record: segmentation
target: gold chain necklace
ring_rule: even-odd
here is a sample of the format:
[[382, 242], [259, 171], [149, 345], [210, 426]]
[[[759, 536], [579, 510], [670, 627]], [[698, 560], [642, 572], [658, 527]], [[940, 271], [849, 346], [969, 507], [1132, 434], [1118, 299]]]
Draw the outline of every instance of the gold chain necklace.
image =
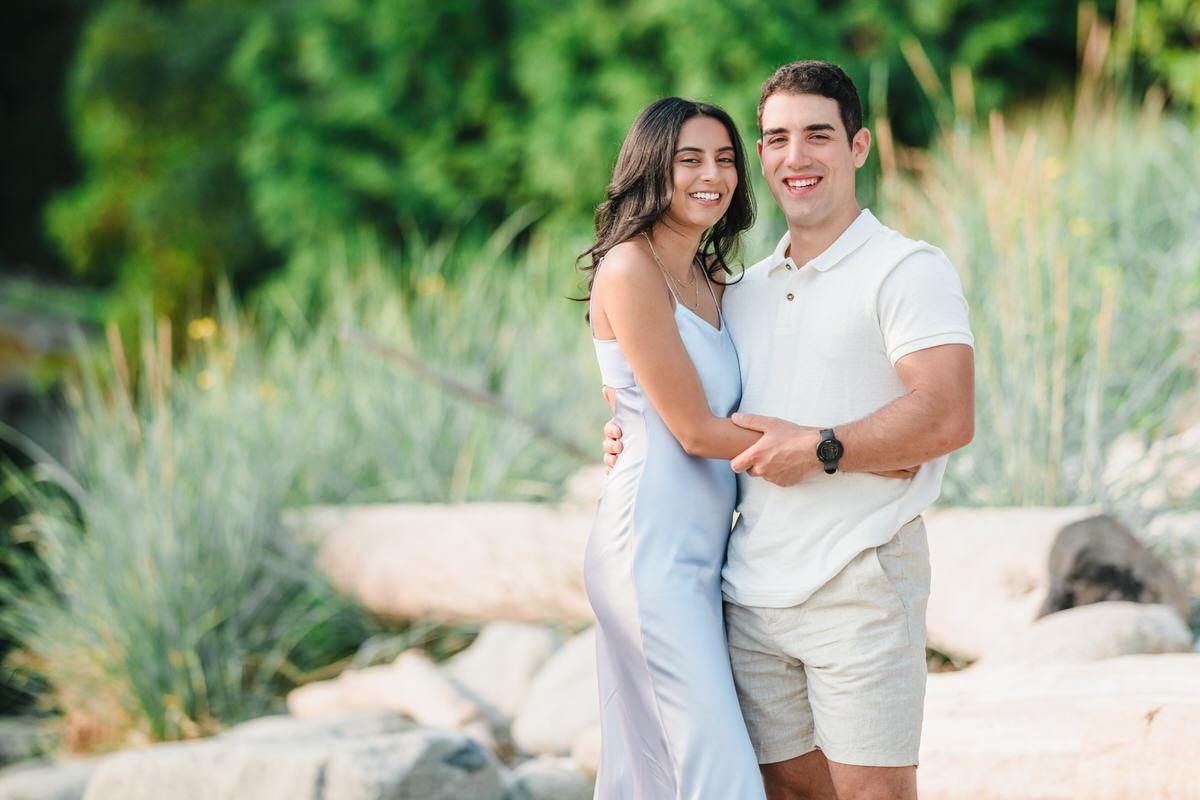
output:
[[[682, 282], [675, 278], [665, 266], [657, 254], [648, 234], [644, 230], [642, 234], [646, 240], [655, 261], [660, 270], [668, 280], [672, 284], [678, 289], [677, 298], [693, 311], [697, 311], [700, 304], [700, 298], [698, 282], [698, 277], [695, 273], [693, 264], [689, 264], [689, 272], [692, 278], [690, 282]], [[689, 304], [683, 295], [685, 286], [693, 289], [693, 301]]]

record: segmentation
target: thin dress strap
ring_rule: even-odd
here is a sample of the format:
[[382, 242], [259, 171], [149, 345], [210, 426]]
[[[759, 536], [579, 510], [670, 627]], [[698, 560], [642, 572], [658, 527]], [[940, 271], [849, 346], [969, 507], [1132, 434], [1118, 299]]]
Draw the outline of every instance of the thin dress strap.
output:
[[709, 274], [698, 254], [697, 253], [696, 260], [704, 277], [718, 315], [721, 331], [726, 328], [720, 301], [716, 298]]

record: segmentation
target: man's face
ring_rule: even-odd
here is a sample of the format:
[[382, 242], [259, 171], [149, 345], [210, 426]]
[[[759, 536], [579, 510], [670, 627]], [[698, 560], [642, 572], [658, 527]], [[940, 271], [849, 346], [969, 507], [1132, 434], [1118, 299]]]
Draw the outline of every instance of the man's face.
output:
[[762, 137], [758, 142], [758, 151], [769, 187], [789, 223], [805, 227], [817, 227], [832, 220], [839, 220], [857, 209], [855, 194], [855, 173], [865, 162], [870, 146], [870, 134], [864, 127], [849, 142], [836, 100], [819, 95], [775, 93], [768, 98], [762, 112]]

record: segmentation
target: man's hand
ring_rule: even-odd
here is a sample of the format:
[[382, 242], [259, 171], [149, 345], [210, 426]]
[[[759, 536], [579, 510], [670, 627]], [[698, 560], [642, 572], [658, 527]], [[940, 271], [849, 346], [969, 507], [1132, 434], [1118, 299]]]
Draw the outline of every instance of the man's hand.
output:
[[823, 469], [822, 463], [816, 457], [816, 449], [820, 439], [819, 429], [802, 426], [781, 419], [761, 415], [734, 413], [731, 419], [739, 427], [762, 432], [762, 437], [730, 462], [734, 472], [760, 477], [779, 486], [790, 486]]
[[604, 427], [605, 438], [603, 444], [606, 472], [610, 472], [615, 466], [619, 455], [623, 448], [621, 440], [622, 432], [615, 420], [610, 419]]
[[[749, 414], [735, 413], [731, 420], [740, 427], [763, 432], [761, 439], [731, 461], [731, 469], [783, 486], [793, 485], [818, 472], [823, 471], [823, 465], [816, 456], [816, 449], [821, 439], [819, 428], [800, 426], [778, 418]], [[912, 467], [872, 473], [887, 478], [909, 479], [916, 475], [919, 469], [918, 465]]]
[[[610, 419], [604, 427], [605, 438], [603, 444], [605, 469], [607, 474], [615, 467], [619, 453], [624, 449], [621, 442], [622, 432], [614, 419]], [[608, 386], [603, 386], [602, 395], [615, 415], [615, 390]]]

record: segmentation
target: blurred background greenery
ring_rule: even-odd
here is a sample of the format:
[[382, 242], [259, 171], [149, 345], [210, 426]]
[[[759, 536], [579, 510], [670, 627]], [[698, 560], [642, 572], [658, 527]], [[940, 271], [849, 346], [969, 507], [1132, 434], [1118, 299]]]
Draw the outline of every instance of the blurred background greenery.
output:
[[[809, 56], [840, 62], [858, 83], [878, 146], [862, 176], [862, 196], [888, 224], [943, 246], [961, 271], [978, 339], [980, 423], [975, 443], [952, 460], [943, 500], [968, 505], [1100, 503], [1138, 524], [1163, 511], [1200, 508], [1195, 489], [1153, 491], [1154, 468], [1143, 480], [1111, 480], [1105, 469], [1115, 442], [1150, 451], [1200, 421], [1196, 308], [1200, 308], [1200, 8], [1186, 0], [822, 2], [818, 0], [441, 0], [140, 0], [15, 0], [5, 8], [0, 250], [0, 439], [8, 459], [0, 511], [5, 529], [0, 618], [8, 648], [2, 700], [64, 713], [68, 743], [81, 750], [202, 734], [276, 706], [284, 690], [349, 659], [367, 637], [437, 638], [449, 652], [471, 632], [388, 627], [334, 595], [280, 526], [280, 510], [301, 504], [378, 501], [555, 500], [606, 416], [580, 306], [565, 299], [581, 290], [574, 268], [625, 129], [652, 99], [674, 93], [727, 106], [750, 141], [760, 83], [781, 63]], [[784, 224], [759, 186], [760, 221], [742, 248], [747, 264], [766, 253]], [[447, 381], [487, 394], [492, 405], [467, 405]], [[363, 334], [402, 353], [400, 361], [368, 346]], [[511, 419], [542, 421], [537, 436]], [[419, 376], [405, 358], [441, 377]]]

